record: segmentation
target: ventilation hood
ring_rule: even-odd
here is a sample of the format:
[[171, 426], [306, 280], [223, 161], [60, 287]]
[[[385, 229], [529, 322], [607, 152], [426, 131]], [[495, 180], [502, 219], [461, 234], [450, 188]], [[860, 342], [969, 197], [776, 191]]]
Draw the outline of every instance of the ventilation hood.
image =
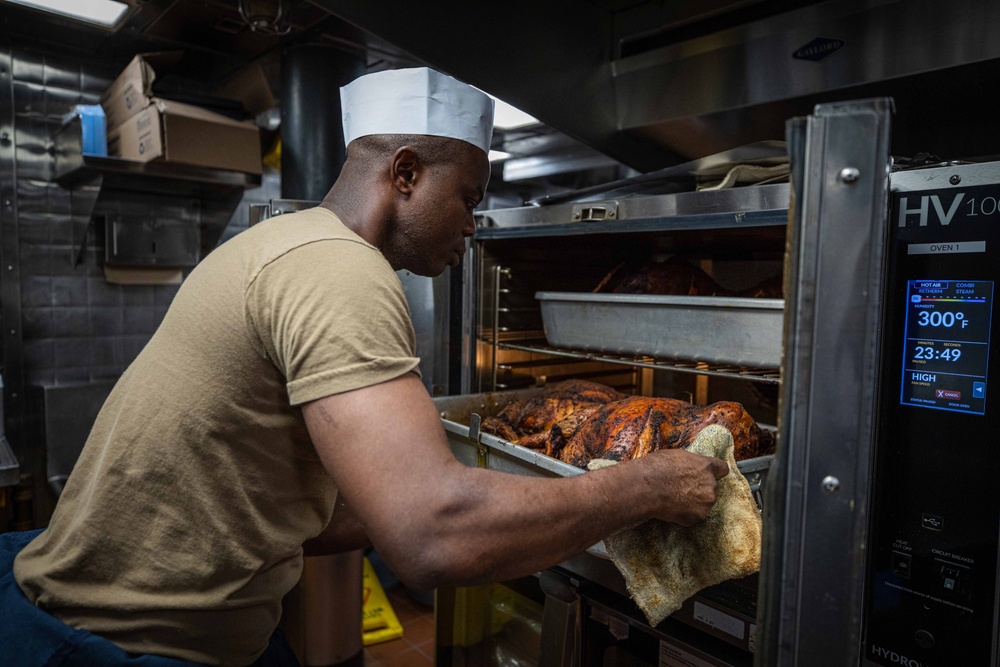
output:
[[406, 5], [355, 0], [314, 0], [315, 4], [436, 67], [500, 97], [568, 135], [637, 170], [648, 171], [759, 141], [784, 139], [784, 120], [809, 113], [817, 102], [890, 95], [896, 100], [892, 151], [899, 156], [929, 151], [946, 159], [973, 159], [1000, 156], [1000, 136], [995, 115], [1000, 79], [1000, 4], [994, 0], [872, 0], [855, 2], [715, 1], [684, 3], [632, 0], [513, 0], [502, 3], [428, 1]]

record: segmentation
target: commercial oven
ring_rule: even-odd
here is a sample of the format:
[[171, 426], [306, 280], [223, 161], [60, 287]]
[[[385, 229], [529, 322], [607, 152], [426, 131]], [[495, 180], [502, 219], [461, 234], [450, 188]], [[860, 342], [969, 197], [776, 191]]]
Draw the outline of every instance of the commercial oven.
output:
[[[737, 295], [761, 283], [780, 281], [784, 264], [789, 195], [788, 183], [713, 191], [687, 191], [698, 177], [731, 167], [713, 160], [673, 169], [637, 184], [608, 186], [611, 191], [630, 190], [610, 199], [599, 193], [543, 205], [483, 212], [477, 216], [477, 231], [465, 261], [466, 351], [461, 395], [435, 399], [455, 454], [467, 464], [519, 474], [561, 476], [580, 474], [584, 471], [479, 430], [482, 419], [554, 382], [575, 377], [597, 381], [629, 394], [674, 398], [701, 405], [723, 400], [738, 400], [763, 427], [773, 429], [777, 423], [784, 301], [774, 298], [609, 294], [592, 292], [610, 273], [660, 260], [678, 261], [707, 273], [729, 294]], [[437, 652], [439, 664], [612, 664], [659, 665], [661, 651], [677, 660], [712, 660], [709, 664], [750, 666], [756, 635], [756, 576], [703, 590], [654, 630], [648, 627], [601, 544], [538, 577], [488, 587], [438, 590]], [[754, 491], [759, 494], [767, 475], [771, 456], [739, 462]], [[728, 160], [762, 159], [760, 147], [729, 153]], [[783, 146], [767, 146], [768, 159], [787, 159]], [[649, 195], [634, 192], [649, 189], [686, 191]]]
[[[466, 463], [519, 474], [565, 476], [583, 471], [479, 430], [480, 420], [556, 381], [571, 378], [591, 379], [630, 394], [674, 398], [702, 405], [721, 400], [739, 400], [759, 423], [771, 428], [777, 423], [784, 303], [778, 298], [597, 294], [592, 290], [610, 274], [660, 260], [676, 260], [707, 273], [729, 294], [737, 295], [760, 283], [780, 281], [784, 264], [789, 196], [788, 183], [702, 192], [690, 191], [695, 182], [745, 161], [788, 161], [782, 144], [750, 147], [657, 174], [562, 198], [550, 197], [544, 205], [483, 212], [477, 216], [477, 231], [465, 262], [465, 352], [462, 394], [436, 400], [455, 454]], [[679, 660], [711, 659], [713, 664], [750, 665], [755, 641], [757, 577], [730, 582], [702, 591], [657, 629], [650, 628], [628, 596], [624, 581], [599, 544], [537, 578], [478, 589], [438, 590], [437, 653], [441, 664], [659, 664], [661, 650]], [[768, 473], [770, 456], [740, 462], [740, 468], [758, 494]], [[648, 195], [648, 190], [677, 192]]]
[[[629, 393], [679, 398], [700, 404], [738, 400], [759, 423], [777, 429], [777, 453], [739, 464], [761, 501], [765, 535], [761, 574], [705, 589], [655, 628], [649, 627], [600, 545], [534, 577], [487, 587], [438, 590], [436, 650], [439, 664], [458, 665], [976, 665], [997, 665], [999, 503], [990, 483], [1000, 456], [995, 445], [996, 410], [986, 397], [995, 346], [991, 347], [1000, 174], [996, 164], [944, 164], [908, 171], [890, 158], [891, 99], [819, 105], [812, 115], [787, 122], [791, 184], [768, 184], [730, 190], [681, 192], [661, 182], [659, 195], [619, 187], [552, 204], [480, 213], [464, 268], [462, 392], [436, 400], [454, 452], [464, 463], [519, 474], [551, 476], [583, 472], [480, 430], [480, 419], [556, 380], [590, 378]], [[592, 288], [622, 263], [677, 256], [703, 269], [731, 293], [781, 275], [784, 289], [777, 320], [734, 299], [636, 299], [610, 304]], [[550, 308], [568, 308], [554, 326]], [[660, 336], [675, 321], [680, 330]]]
[[[463, 463], [522, 475], [580, 475], [582, 471], [479, 430], [481, 419], [561, 378], [589, 378], [635, 394], [672, 397], [703, 405], [720, 399], [740, 401], [759, 423], [778, 432], [776, 454], [739, 463], [762, 508], [765, 534], [760, 574], [702, 590], [656, 627], [649, 627], [600, 544], [536, 576], [496, 585], [436, 591], [436, 656], [441, 665], [625, 665], [688, 666], [906, 665], [910, 667], [998, 665], [1000, 503], [991, 483], [1000, 460], [994, 435], [999, 417], [989, 398], [990, 368], [997, 368], [993, 300], [1000, 263], [995, 247], [1000, 213], [1000, 163], [943, 163], [921, 168], [890, 157], [890, 99], [820, 105], [811, 116], [788, 120], [786, 136], [792, 183], [692, 192], [697, 174], [718, 167], [710, 160], [570, 197], [550, 198], [545, 205], [482, 212], [461, 272], [437, 279], [430, 290], [407, 288], [408, 299], [432, 296], [434, 346], [452, 350], [439, 374], [451, 396], [435, 398], [454, 452]], [[591, 290], [621, 263], [676, 257], [703, 269], [731, 292], [781, 276], [785, 297], [776, 304], [766, 297], [750, 308], [741, 298], [607, 298]], [[272, 202], [269, 215], [301, 207], [303, 202]], [[676, 323], [677, 332], [657, 340], [659, 328]], [[553, 322], [542, 309], [569, 309]]]

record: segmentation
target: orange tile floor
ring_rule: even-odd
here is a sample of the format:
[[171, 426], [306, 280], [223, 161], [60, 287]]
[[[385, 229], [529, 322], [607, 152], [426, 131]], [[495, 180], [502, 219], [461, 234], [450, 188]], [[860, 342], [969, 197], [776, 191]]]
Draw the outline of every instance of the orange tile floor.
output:
[[404, 630], [403, 637], [366, 647], [364, 653], [365, 667], [429, 667], [434, 665], [434, 616], [432, 608], [421, 605], [409, 597], [402, 586], [398, 586], [387, 592], [390, 603]]

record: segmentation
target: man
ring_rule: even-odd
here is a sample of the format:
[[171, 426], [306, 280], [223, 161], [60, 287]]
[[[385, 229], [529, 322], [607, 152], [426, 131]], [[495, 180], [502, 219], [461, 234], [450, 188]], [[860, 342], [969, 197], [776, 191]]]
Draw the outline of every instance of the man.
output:
[[[424, 68], [368, 74], [341, 91], [349, 159], [321, 207], [266, 221], [218, 248], [189, 275], [155, 336], [118, 382], [99, 416], [47, 530], [19, 553], [6, 597], [25, 596], [48, 620], [87, 631], [129, 654], [209, 664], [249, 665], [262, 656], [279, 619], [281, 598], [299, 579], [303, 553], [330, 553], [372, 543], [402, 581], [417, 589], [503, 580], [547, 568], [620, 529], [653, 517], [686, 525], [704, 518], [715, 500], [716, 480], [729, 472], [724, 462], [674, 450], [568, 479], [535, 479], [464, 467], [452, 456], [433, 404], [417, 375], [414, 335], [396, 269], [432, 276], [458, 264], [474, 228], [473, 210], [485, 195], [493, 102], [479, 91]], [[18, 655], [16, 664], [46, 664], [50, 655]], [[64, 640], [78, 650], [78, 634]]]

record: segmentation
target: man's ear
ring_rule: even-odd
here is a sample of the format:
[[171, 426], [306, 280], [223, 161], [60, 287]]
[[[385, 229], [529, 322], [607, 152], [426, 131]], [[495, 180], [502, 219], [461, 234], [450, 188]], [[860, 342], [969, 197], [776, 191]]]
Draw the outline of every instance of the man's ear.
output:
[[391, 175], [394, 187], [401, 193], [407, 195], [411, 193], [414, 186], [423, 170], [423, 166], [414, 148], [406, 145], [396, 150], [392, 157], [391, 168]]

